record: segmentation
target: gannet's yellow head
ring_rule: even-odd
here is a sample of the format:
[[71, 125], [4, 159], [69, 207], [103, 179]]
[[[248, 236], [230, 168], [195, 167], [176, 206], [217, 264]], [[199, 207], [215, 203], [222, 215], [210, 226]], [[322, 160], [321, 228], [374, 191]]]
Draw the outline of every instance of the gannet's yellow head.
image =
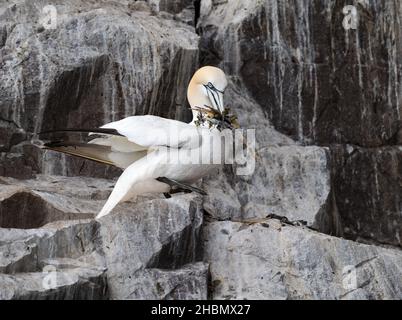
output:
[[212, 108], [220, 112], [224, 112], [223, 93], [227, 86], [227, 81], [225, 73], [221, 69], [210, 66], [205, 66], [198, 70], [194, 75], [190, 82], [187, 94], [188, 100], [192, 108], [202, 108], [207, 107]]

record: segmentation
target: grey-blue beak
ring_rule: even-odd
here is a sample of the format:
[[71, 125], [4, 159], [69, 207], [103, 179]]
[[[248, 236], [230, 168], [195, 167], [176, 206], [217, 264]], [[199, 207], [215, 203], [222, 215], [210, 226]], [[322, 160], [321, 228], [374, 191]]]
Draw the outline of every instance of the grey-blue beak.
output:
[[213, 108], [218, 111], [222, 113], [224, 110], [223, 94], [224, 92], [217, 89], [212, 85], [206, 85], [205, 87], [207, 91], [208, 96], [211, 102]]

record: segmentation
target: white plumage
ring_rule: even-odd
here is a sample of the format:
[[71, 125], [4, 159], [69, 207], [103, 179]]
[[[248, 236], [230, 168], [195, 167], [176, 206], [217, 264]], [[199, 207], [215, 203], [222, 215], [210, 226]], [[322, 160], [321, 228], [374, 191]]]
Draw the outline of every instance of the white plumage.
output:
[[118, 203], [130, 200], [136, 196], [147, 193], [168, 193], [171, 189], [171, 185], [156, 179], [165, 178], [183, 183], [190, 184], [198, 180], [209, 173], [220, 164], [210, 162], [213, 154], [221, 153], [220, 132], [215, 127], [210, 128], [206, 125], [194, 125], [199, 115], [197, 108], [211, 107], [221, 112], [223, 111], [223, 92], [227, 85], [226, 77], [222, 70], [214, 67], [204, 67], [197, 71], [190, 82], [188, 90], [188, 99], [193, 110], [193, 121], [189, 124], [174, 120], [149, 115], [141, 116], [134, 116], [104, 125], [100, 128], [108, 130], [114, 134], [102, 133], [100, 138], [95, 138], [87, 144], [76, 144], [72, 145], [64, 144], [50, 144], [44, 145], [49, 149], [74, 155], [110, 164], [124, 169], [107, 201], [96, 218], [100, 218], [110, 213]]

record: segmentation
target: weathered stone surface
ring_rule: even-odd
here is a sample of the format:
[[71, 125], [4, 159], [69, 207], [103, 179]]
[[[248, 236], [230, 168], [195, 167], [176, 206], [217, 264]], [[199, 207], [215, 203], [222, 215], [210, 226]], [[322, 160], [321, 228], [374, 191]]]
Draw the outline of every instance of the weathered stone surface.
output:
[[206, 300], [208, 292], [207, 288], [208, 272], [208, 265], [203, 263], [196, 263], [198, 264], [187, 265], [177, 270], [146, 269], [136, 272], [129, 281], [129, 285], [125, 285], [123, 289], [119, 293], [119, 298], [130, 299], [168, 300]]
[[148, 0], [148, 2], [155, 10], [160, 11], [164, 11], [174, 13], [176, 14], [179, 13], [186, 8], [193, 7], [193, 0]]
[[389, 147], [369, 149], [350, 146], [332, 146], [331, 151], [334, 171], [332, 179], [335, 185], [336, 205], [342, 232], [341, 234], [351, 239], [372, 243], [384, 243], [402, 247], [402, 147]]
[[5, 274], [0, 274], [0, 299], [3, 300], [68, 300], [99, 300], [105, 298], [105, 294], [106, 284], [104, 272], [91, 269], [92, 268], [84, 268], [80, 267], [69, 270], [58, 271], [53, 273], [52, 275], [56, 281], [56, 286], [49, 287], [45, 284], [49, 275], [48, 273], [24, 273], [15, 275]]
[[35, 173], [33, 169], [27, 161], [23, 154], [19, 153], [0, 153], [0, 176], [9, 176], [21, 179], [29, 179], [33, 178]]
[[11, 178], [3, 178], [0, 182], [0, 227], [5, 228], [20, 228], [25, 229], [34, 228], [38, 228], [52, 221], [65, 220], [84, 219], [93, 218], [99, 211], [113, 188], [113, 182], [105, 180], [88, 179], [76, 178], [68, 179], [61, 177], [39, 176], [35, 179], [19, 181]]
[[[401, 299], [401, 237], [401, 109], [401, 38], [402, 5], [397, 1], [362, 1], [356, 5], [360, 19], [357, 31], [342, 28], [344, 0], [315, 2], [301, 1], [182, 0], [112, 1], [11, 0], [0, 3], [0, 176], [12, 176], [21, 180], [0, 177], [0, 299], [190, 299], [211, 298], [338, 299]], [[114, 213], [98, 222], [91, 220], [108, 198], [115, 181], [82, 177], [114, 177], [121, 171], [101, 165], [41, 150], [31, 145], [34, 132], [63, 127], [92, 127], [130, 115], [147, 113], [185, 120], [190, 116], [185, 98], [187, 83], [197, 65], [198, 57], [201, 62], [221, 66], [229, 76], [229, 86], [225, 93], [225, 103], [235, 111], [243, 128], [256, 129], [256, 153], [248, 153], [247, 160], [255, 159], [255, 171], [249, 176], [236, 175], [239, 165], [225, 167], [219, 174], [205, 180], [202, 186], [209, 194], [202, 200], [191, 195], [177, 195], [167, 201], [158, 196], [146, 197], [119, 206]], [[45, 29], [40, 21], [41, 11], [46, 4], [54, 4], [59, 15], [56, 29]], [[322, 233], [263, 218], [271, 214], [293, 221], [302, 220]], [[344, 267], [356, 266], [357, 288], [344, 287]], [[42, 281], [49, 280], [46, 267], [56, 268], [56, 287], [50, 291]], [[210, 220], [232, 220], [206, 223], [203, 237], [201, 231], [203, 211]], [[365, 245], [321, 234], [326, 233], [376, 245]], [[207, 289], [208, 263], [211, 267], [211, 286]], [[199, 39], [192, 27], [194, 20], [198, 20]], [[54, 173], [81, 178], [71, 178], [50, 176]], [[384, 249], [381, 244], [391, 244], [395, 249]], [[255, 220], [241, 224], [233, 220]]]
[[265, 116], [260, 106], [249, 96], [245, 94], [246, 90], [232, 78], [225, 95], [225, 101], [238, 116], [241, 126], [248, 129], [255, 129], [255, 151], [246, 154], [247, 163], [255, 163], [255, 170], [250, 171], [247, 175], [239, 175], [238, 166], [226, 166], [219, 174], [204, 180], [203, 187], [209, 194], [204, 200], [204, 209], [215, 218], [221, 220], [232, 219], [236, 220], [265, 217], [270, 214], [285, 216], [292, 220], [304, 220], [309, 224], [327, 232], [331, 229], [322, 219], [329, 215], [329, 204], [331, 194], [329, 153], [326, 148], [301, 146], [288, 137], [275, 130]]
[[271, 146], [257, 152], [255, 172], [248, 176], [237, 176], [234, 170], [229, 167], [225, 168], [220, 179], [213, 177], [204, 183], [208, 195], [204, 201], [204, 207], [209, 214], [220, 220], [236, 220], [266, 217], [270, 214], [284, 216], [291, 220], [302, 220], [315, 227], [325, 229], [327, 225], [321, 225], [321, 221], [328, 213], [327, 206], [330, 201], [330, 175], [328, 153], [324, 148], [314, 147], [286, 146], [281, 147]]
[[341, 26], [344, 19], [343, 8], [351, 3], [347, 0], [314, 2], [296, 1], [203, 1], [199, 29], [201, 36], [201, 52], [202, 62], [222, 65], [227, 72], [241, 80], [255, 99], [264, 109], [276, 128], [300, 141], [322, 143], [350, 143], [367, 146], [380, 146], [389, 144], [401, 128], [402, 86], [399, 80], [402, 70], [402, 59], [398, 54], [402, 49], [402, 28], [401, 24], [402, 6], [398, 0], [360, 2], [356, 7], [359, 19], [358, 28], [346, 30]]
[[[29, 191], [22, 189], [15, 189], [7, 198], [3, 198], [1, 202], [0, 209], [1, 218], [0, 222], [0, 226], [4, 228], [21, 228], [26, 229], [33, 228], [37, 228], [42, 226], [49, 222], [65, 219], [79, 219], [93, 217], [95, 213], [86, 212], [82, 202], [73, 204], [70, 199], [66, 199], [61, 196], [55, 196], [55, 195]], [[3, 186], [2, 190], [7, 192], [9, 188]]]
[[[302, 228], [283, 225], [277, 220], [266, 220], [265, 222], [253, 225], [229, 222], [212, 222], [205, 227], [206, 246], [204, 259], [210, 262], [211, 278], [214, 299], [400, 299], [402, 295], [402, 271], [400, 267], [402, 263], [402, 251], [366, 245], [328, 236]], [[356, 273], [356, 283], [352, 280]], [[346, 270], [352, 270], [350, 274]]]
[[200, 259], [200, 235], [202, 220], [201, 203], [193, 195], [174, 197], [168, 200], [162, 199], [142, 202], [129, 207], [125, 205], [119, 207], [123, 210], [118, 214], [106, 216], [101, 221], [101, 233], [103, 241], [103, 245], [108, 267], [108, 280], [111, 298], [116, 299], [129, 298], [136, 289], [137, 284], [141, 279], [136, 279], [136, 273], [146, 268], [176, 269], [183, 265]]
[[[199, 299], [207, 297], [207, 264], [193, 262], [202, 260], [200, 235], [202, 223], [201, 200], [192, 195], [178, 195], [168, 200], [164, 199], [141, 197], [134, 203], [127, 203], [119, 206], [113, 214], [102, 219], [99, 223], [94, 220], [76, 220], [85, 217], [92, 218], [100, 209], [110, 192], [113, 181], [89, 178], [70, 178], [38, 175], [34, 180], [19, 180], [11, 178], [2, 178], [0, 186], [0, 287], [2, 291], [1, 299], [138, 299], [142, 298], [165, 299]], [[53, 268], [52, 275], [56, 277], [55, 287], [51, 291], [42, 285], [48, 274], [41, 271]]]
[[242, 129], [254, 129], [255, 131], [256, 144], [258, 149], [270, 146], [296, 145], [297, 143], [289, 137], [279, 132], [274, 128], [261, 107], [248, 93], [247, 90], [241, 82], [235, 77], [228, 77], [229, 81], [227, 89], [225, 90], [224, 101], [227, 106], [231, 108], [231, 111], [235, 113], [238, 118], [239, 123]]
[[67, 197], [73, 197], [85, 200], [106, 200], [114, 187], [115, 182], [114, 180], [84, 177], [70, 177], [60, 176], [42, 175], [38, 174], [34, 179], [24, 180], [15, 179], [10, 177], [0, 177], [0, 184], [4, 185], [7, 187], [13, 187], [11, 186], [27, 189], [44, 194], [56, 194]]
[[[333, 191], [328, 231], [354, 239], [396, 245], [400, 245], [401, 202], [399, 181], [402, 177], [398, 162], [384, 159], [383, 152], [389, 146], [395, 154], [402, 143], [401, 134], [402, 89], [400, 80], [402, 73], [402, 60], [398, 53], [402, 48], [402, 7], [400, 1], [367, 1], [354, 4], [357, 11], [358, 22], [357, 29], [346, 30], [343, 26], [345, 6], [353, 4], [349, 1], [291, 2], [286, 0], [276, 1], [206, 1], [202, 1], [199, 23], [201, 63], [219, 65], [237, 81], [243, 94], [249, 95], [262, 109], [276, 129], [301, 143], [330, 147], [332, 157], [338, 160], [331, 162], [334, 174], [331, 182]], [[387, 166], [392, 174], [382, 173], [382, 179], [390, 181], [378, 187], [375, 177], [376, 166]], [[347, 162], [346, 148], [362, 149], [358, 153], [368, 155], [359, 157], [359, 161]], [[341, 219], [344, 225], [343, 232], [339, 225]]]
[[[75, 220], [84, 217], [92, 217], [97, 213], [108, 196], [113, 186], [113, 181], [89, 178], [72, 178], [39, 175], [34, 180], [19, 180], [11, 178], [2, 178], [0, 202], [1, 209], [0, 248], [0, 286], [3, 290], [0, 299], [93, 299], [116, 298], [133, 299], [146, 298], [172, 299], [177, 298], [198, 299], [206, 297], [207, 267], [203, 264], [190, 265], [183, 268], [181, 266], [201, 258], [199, 250], [202, 219], [199, 200], [190, 195], [182, 197], [180, 195], [168, 200], [140, 198], [137, 204], [129, 203], [119, 206], [114, 214], [102, 220], [102, 228], [94, 220]], [[55, 267], [56, 286], [51, 290], [44, 287], [43, 282], [48, 274], [42, 272], [43, 268]], [[154, 278], [154, 286], [150, 288], [149, 283]], [[45, 224], [47, 220], [57, 220], [49, 224]], [[111, 295], [106, 291], [108, 285], [110, 289]], [[124, 279], [124, 285], [117, 282]], [[69, 221], [56, 221], [73, 219]]]
[[38, 271], [45, 260], [56, 258], [65, 258], [78, 259], [83, 256], [88, 256], [94, 253], [100, 255], [100, 239], [97, 233], [98, 225], [95, 221], [85, 220], [77, 220], [75, 221], [62, 221], [56, 222], [46, 225], [42, 228], [25, 230], [0, 228], [1, 259], [0, 270], [5, 273], [11, 274], [23, 272], [33, 272]]
[[6, 152], [10, 150], [11, 146], [17, 144], [25, 139], [25, 135], [23, 131], [24, 130], [19, 129], [14, 123], [8, 121], [0, 120], [0, 152]]
[[[56, 128], [75, 127], [93, 127], [134, 114], [156, 114], [173, 118], [187, 119], [192, 113], [187, 109], [186, 86], [196, 66], [198, 54], [198, 38], [191, 26], [142, 11], [132, 11], [125, 2], [102, 2], [102, 6], [94, 2], [75, 0], [68, 3], [56, 0], [44, 3], [40, 1], [15, 1], [2, 2], [0, 9], [0, 65], [0, 81], [2, 85], [0, 93], [0, 118], [8, 127], [12, 125], [11, 137], [0, 143], [9, 149], [11, 143], [20, 143], [18, 135], [25, 134], [28, 141], [33, 133]], [[69, 157], [53, 157], [40, 152], [34, 170], [38, 172], [78, 175], [83, 161], [71, 161]], [[43, 6], [53, 4], [58, 11], [56, 29], [44, 29], [40, 22]], [[87, 170], [87, 174], [100, 173], [95, 167]], [[115, 172], [105, 172], [107, 177]], [[92, 167], [93, 163], [87, 163], [87, 167]], [[60, 166], [60, 158], [65, 163]]]
[[97, 232], [98, 223], [88, 220], [65, 222], [57, 222], [49, 224], [40, 229], [23, 230], [19, 229], [0, 229], [0, 299], [102, 299], [107, 298], [106, 269], [105, 261], [101, 254], [100, 238]]

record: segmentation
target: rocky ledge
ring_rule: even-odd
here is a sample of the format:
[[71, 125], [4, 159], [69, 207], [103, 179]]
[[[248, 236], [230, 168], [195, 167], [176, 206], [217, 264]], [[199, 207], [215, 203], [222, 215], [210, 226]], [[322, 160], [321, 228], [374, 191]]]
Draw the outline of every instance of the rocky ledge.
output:
[[[356, 29], [343, 29], [344, 9], [351, 1], [151, 0], [72, 1], [8, 0], [0, 3], [0, 299], [402, 299], [402, 172], [401, 71], [402, 7], [398, 0], [359, 1], [355, 8], [360, 20]], [[31, 143], [40, 131], [69, 127], [93, 127], [134, 114], [153, 114], [186, 121], [191, 117], [185, 94], [189, 79], [198, 66], [206, 63], [224, 68], [229, 80], [224, 102], [237, 113], [242, 127], [256, 130], [255, 149], [244, 158], [256, 166], [250, 175], [237, 175], [237, 166], [228, 166], [199, 184], [209, 196], [176, 195], [172, 198], [146, 197], [119, 206], [113, 214], [98, 221], [93, 220], [113, 188], [119, 170], [36, 148]], [[43, 24], [44, 6], [51, 4], [57, 11], [57, 23], [53, 28]]]
[[[171, 199], [152, 199], [142, 198], [137, 202], [119, 206], [116, 213], [97, 222], [93, 218], [109, 195], [113, 181], [98, 179], [69, 178], [46, 176], [38, 176], [36, 180], [17, 181], [8, 178], [1, 181], [0, 202], [0, 282], [0, 299], [170, 299], [205, 299], [207, 295], [207, 285], [208, 265], [203, 263], [200, 255], [202, 216], [200, 199], [190, 195], [178, 196]], [[10, 211], [19, 215], [10, 216]]]

